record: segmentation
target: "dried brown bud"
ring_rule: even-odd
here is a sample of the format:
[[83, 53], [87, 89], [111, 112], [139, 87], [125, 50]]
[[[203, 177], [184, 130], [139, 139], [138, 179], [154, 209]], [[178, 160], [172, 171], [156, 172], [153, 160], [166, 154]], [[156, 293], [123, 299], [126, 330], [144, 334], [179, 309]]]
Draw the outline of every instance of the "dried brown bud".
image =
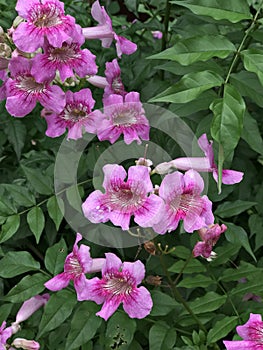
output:
[[147, 276], [145, 280], [146, 282], [147, 283], [151, 285], [158, 286], [160, 286], [162, 281], [162, 278], [160, 276], [156, 276], [150, 275], [151, 276]]
[[154, 255], [155, 255], [156, 251], [156, 247], [154, 242], [150, 241], [148, 241], [144, 243], [144, 248], [149, 254]]

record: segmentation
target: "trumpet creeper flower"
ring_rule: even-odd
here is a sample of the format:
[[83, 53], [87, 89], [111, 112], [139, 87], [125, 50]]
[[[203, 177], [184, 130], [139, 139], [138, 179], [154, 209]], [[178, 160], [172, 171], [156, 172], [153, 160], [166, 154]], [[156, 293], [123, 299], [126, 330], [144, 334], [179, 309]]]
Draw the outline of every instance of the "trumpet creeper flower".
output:
[[64, 272], [57, 275], [45, 283], [46, 288], [52, 291], [57, 291], [67, 287], [70, 281], [73, 280], [74, 285], [77, 295], [78, 301], [82, 300], [82, 293], [85, 286], [86, 278], [85, 273], [91, 273], [100, 271], [105, 259], [92, 259], [89, 252], [90, 248], [82, 244], [78, 249], [78, 242], [82, 239], [82, 235], [78, 232], [76, 238], [73, 248], [73, 250], [66, 258], [64, 266]]
[[214, 221], [214, 217], [212, 211], [212, 203], [207, 196], [201, 196], [204, 186], [203, 178], [194, 170], [189, 170], [184, 174], [177, 171], [164, 177], [159, 189], [159, 195], [165, 202], [165, 210], [162, 218], [160, 222], [153, 226], [153, 228], [157, 233], [162, 234], [166, 233], [166, 231], [170, 232], [176, 229], [180, 220], [183, 220], [185, 231], [190, 233], [203, 227], [212, 224]]
[[108, 48], [112, 45], [113, 38], [116, 42], [117, 57], [121, 57], [123, 53], [128, 55], [134, 53], [137, 49], [137, 45], [129, 40], [123, 37], [116, 34], [113, 30], [112, 26], [112, 22], [110, 18], [104, 8], [104, 6], [100, 6], [99, 0], [96, 0], [92, 6], [91, 11], [92, 16], [99, 24], [95, 27], [88, 27], [82, 29], [83, 34], [86, 39], [100, 39], [103, 47]]
[[155, 194], [147, 195], [153, 192], [153, 188], [147, 167], [139, 165], [130, 167], [128, 171], [128, 179], [125, 181], [127, 174], [123, 167], [115, 164], [108, 164], [103, 167], [104, 177], [103, 185], [105, 194], [98, 190], [91, 193], [82, 205], [83, 212], [86, 218], [93, 223], [103, 223], [109, 220], [115, 225], [120, 227], [124, 230], [128, 230], [130, 222], [131, 216], [134, 215], [134, 221], [142, 227], [150, 227], [161, 219], [163, 207], [163, 200]]
[[223, 341], [224, 344], [227, 350], [263, 350], [263, 324], [261, 316], [262, 315], [250, 313], [250, 317], [248, 321], [243, 325], [236, 328], [238, 335], [244, 340], [226, 341], [228, 340]]
[[123, 304], [123, 308], [130, 318], [136, 318], [141, 319], [147, 316], [151, 311], [153, 304], [149, 291], [144, 287], [137, 287], [137, 285], [141, 283], [145, 274], [145, 268], [142, 262], [138, 260], [132, 263], [130, 262], [122, 262], [114, 253], [105, 253], [106, 260], [102, 270], [102, 278], [100, 279], [96, 277], [87, 281], [85, 290], [86, 296], [85, 300], [90, 300], [94, 301], [98, 304], [103, 304], [102, 309], [95, 314], [107, 320], [115, 312], [121, 303]]

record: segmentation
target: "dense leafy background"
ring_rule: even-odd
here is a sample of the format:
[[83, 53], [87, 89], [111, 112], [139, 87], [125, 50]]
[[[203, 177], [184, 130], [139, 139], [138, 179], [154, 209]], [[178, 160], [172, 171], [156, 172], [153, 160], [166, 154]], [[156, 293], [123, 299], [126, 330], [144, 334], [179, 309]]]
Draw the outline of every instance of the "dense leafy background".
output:
[[[197, 234], [185, 234], [182, 229], [155, 239], [156, 255], [151, 255], [143, 247], [118, 250], [112, 250], [125, 260], [141, 259], [146, 265], [147, 277], [144, 283], [152, 294], [154, 306], [150, 315], [142, 320], [132, 320], [120, 309], [107, 323], [94, 315], [100, 308], [92, 302], [77, 303], [73, 287], [53, 294], [44, 310], [40, 310], [24, 323], [19, 336], [38, 340], [45, 349], [67, 350], [74, 349], [149, 349], [153, 350], [182, 349], [224, 349], [222, 339], [232, 339], [236, 325], [246, 322], [249, 312], [262, 313], [262, 303], [251, 299], [245, 301], [243, 297], [249, 293], [263, 298], [263, 260], [262, 256], [263, 236], [262, 182], [263, 146], [262, 138], [263, 76], [263, 13], [260, 9], [261, 3], [255, 0], [198, 0], [158, 1], [125, 0], [104, 2], [113, 19], [115, 29], [138, 44], [138, 51], [133, 55], [123, 57], [120, 63], [124, 83], [129, 91], [139, 91], [143, 102], [157, 103], [174, 112], [189, 125], [197, 137], [206, 132], [214, 141], [219, 169], [232, 167], [245, 173], [242, 183], [234, 186], [223, 186], [220, 196], [212, 178], [209, 184], [208, 196], [214, 203], [213, 207], [217, 222], [226, 224], [228, 229], [215, 248], [218, 258], [209, 263], [204, 259], [193, 259], [191, 251], [198, 238]], [[2, 101], [0, 108], [0, 164], [1, 168], [0, 203], [0, 222], [2, 226], [0, 236], [0, 323], [5, 319], [11, 322], [23, 301], [44, 291], [44, 282], [62, 270], [67, 250], [71, 251], [76, 235], [63, 218], [54, 194], [53, 177], [55, 158], [63, 137], [52, 139], [45, 136], [45, 122], [39, 115], [39, 106], [27, 117], [20, 119], [9, 116]], [[93, 164], [108, 144], [94, 141], [86, 151], [79, 181], [88, 180], [92, 175]], [[90, 15], [90, 1], [64, 1], [67, 12], [74, 16], [81, 26], [93, 25]], [[97, 63], [103, 76], [105, 62], [115, 58], [115, 49], [103, 50], [99, 41], [91, 41], [86, 44], [97, 56]], [[15, 17], [15, 1], [0, 0], [1, 25], [7, 30]], [[106, 249], [88, 242], [94, 256], [102, 257]], [[151, 136], [161, 144], [168, 145], [167, 136], [154, 131]], [[87, 87], [93, 89], [97, 107], [101, 108], [102, 92], [85, 83]], [[88, 183], [78, 187], [83, 200], [93, 188]], [[158, 248], [158, 243], [176, 248], [167, 255]], [[151, 34], [151, 30], [161, 30], [164, 34], [162, 40], [155, 40]], [[150, 276], [158, 276], [162, 278], [160, 287], [152, 285]], [[175, 156], [173, 149], [169, 149], [170, 156]]]

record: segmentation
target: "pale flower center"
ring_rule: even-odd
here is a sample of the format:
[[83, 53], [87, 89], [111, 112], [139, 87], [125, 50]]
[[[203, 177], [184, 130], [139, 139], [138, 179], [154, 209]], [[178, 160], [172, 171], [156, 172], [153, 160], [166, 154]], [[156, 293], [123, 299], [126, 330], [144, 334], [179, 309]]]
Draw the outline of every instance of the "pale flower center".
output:
[[74, 274], [74, 276], [78, 276], [82, 274], [83, 272], [82, 266], [80, 264], [77, 258], [73, 256], [72, 255], [67, 261], [65, 265], [65, 272]]
[[28, 93], [34, 93], [43, 92], [45, 89], [45, 84], [43, 83], [37, 83], [33, 77], [31, 76], [19, 76], [17, 79], [16, 87], [27, 92]]
[[113, 124], [118, 126], [121, 125], [129, 126], [133, 124], [136, 124], [137, 120], [136, 115], [137, 117], [137, 112], [131, 109], [125, 108], [118, 108], [113, 114]]
[[78, 45], [74, 44], [68, 45], [65, 43], [62, 44], [64, 45], [60, 48], [51, 48], [49, 51], [49, 59], [54, 62], [55, 61], [63, 62], [68, 62], [69, 60], [76, 59], [81, 57], [80, 53], [78, 51]]
[[115, 276], [114, 274], [110, 274], [106, 276], [106, 281], [104, 287], [105, 290], [114, 295], [129, 295], [133, 288], [131, 281], [129, 281], [129, 278], [122, 276]]
[[112, 83], [112, 88], [116, 94], [121, 94], [123, 91], [123, 85], [119, 77], [118, 77], [114, 79]]
[[32, 9], [30, 13], [31, 20], [36, 27], [44, 28], [45, 27], [52, 27], [58, 25], [62, 23], [61, 16], [61, 12], [57, 6], [53, 3], [48, 3], [44, 5], [41, 4], [35, 5]]
[[88, 112], [88, 107], [81, 103], [76, 106], [69, 105], [68, 103], [65, 108], [62, 117], [63, 119], [75, 123], [81, 120], [86, 118], [88, 116], [89, 110]]
[[197, 215], [202, 211], [202, 203], [199, 198], [196, 197], [191, 194], [180, 194], [182, 195], [178, 195], [174, 198], [172, 200], [170, 203], [171, 208], [175, 211], [179, 210], [180, 208], [186, 215], [189, 211], [190, 212]]
[[123, 210], [126, 211], [135, 210], [140, 207], [141, 207], [144, 202], [144, 195], [145, 197], [144, 190], [143, 192], [138, 183], [132, 190], [129, 184], [124, 183], [119, 186], [114, 186], [113, 191], [111, 191], [110, 196], [110, 203], [111, 209]]

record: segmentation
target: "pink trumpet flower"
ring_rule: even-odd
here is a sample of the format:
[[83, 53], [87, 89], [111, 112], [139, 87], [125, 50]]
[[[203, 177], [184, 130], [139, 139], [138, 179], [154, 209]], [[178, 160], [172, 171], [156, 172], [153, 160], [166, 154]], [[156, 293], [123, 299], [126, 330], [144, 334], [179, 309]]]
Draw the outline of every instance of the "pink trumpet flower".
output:
[[193, 255], [194, 257], [201, 256], [208, 259], [211, 259], [212, 251], [213, 247], [217, 242], [221, 234], [227, 230], [227, 228], [223, 223], [221, 226], [218, 224], [213, 224], [206, 227], [204, 227], [198, 230], [199, 235], [202, 240], [202, 241], [196, 243], [196, 244], [193, 250]]
[[[198, 144], [205, 154], [205, 157], [184, 157], [178, 158], [166, 163], [162, 163], [157, 166], [154, 171], [160, 174], [164, 174], [168, 172], [173, 168], [181, 170], [186, 170], [193, 169], [200, 172], [212, 172], [214, 178], [217, 183], [218, 179], [218, 170], [216, 165], [214, 161], [214, 155], [212, 146], [214, 142], [208, 140], [206, 134], [203, 134], [198, 140]], [[228, 185], [239, 183], [243, 177], [243, 173], [238, 171], [230, 170], [222, 170], [222, 183]]]
[[261, 316], [262, 315], [250, 313], [250, 317], [248, 321], [243, 325], [236, 328], [238, 335], [244, 339], [242, 340], [229, 341], [227, 340], [223, 341], [224, 344], [227, 350], [263, 350], [263, 324]]
[[81, 31], [75, 23], [75, 19], [69, 15], [65, 15], [63, 2], [56, 0], [18, 0], [17, 2], [16, 9], [19, 15], [27, 21], [20, 23], [13, 33], [12, 38], [18, 49], [25, 52], [35, 52], [38, 48], [43, 47], [45, 37], [51, 46], [61, 48], [64, 42], [72, 38], [76, 40], [83, 38]]
[[139, 93], [135, 92], [129, 92], [124, 96], [113, 94], [104, 99], [104, 116], [97, 130], [97, 134], [100, 141], [108, 140], [113, 143], [123, 134], [125, 143], [129, 144], [136, 140], [139, 145], [143, 140], [149, 140], [150, 126], [141, 102]]
[[50, 85], [48, 81], [39, 84], [32, 73], [32, 61], [20, 56], [17, 57], [12, 58], [9, 65], [9, 69], [12, 77], [6, 81], [6, 89], [7, 93], [6, 106], [7, 111], [13, 116], [18, 117], [23, 117], [30, 113], [34, 108], [38, 100], [41, 104], [41, 105], [52, 111], [59, 113], [62, 111], [65, 105], [65, 95], [61, 88], [54, 85]]
[[100, 279], [96, 277], [86, 282], [85, 292], [86, 296], [85, 300], [90, 300], [94, 301], [98, 304], [103, 304], [102, 309], [96, 314], [106, 320], [115, 312], [122, 302], [124, 310], [131, 318], [136, 318], [141, 319], [147, 316], [151, 311], [153, 304], [149, 291], [144, 287], [137, 287], [137, 285], [141, 283], [145, 275], [145, 268], [141, 261], [138, 260], [132, 263], [130, 262], [122, 262], [114, 253], [106, 253], [106, 260], [102, 270], [102, 278]]
[[103, 167], [104, 175], [104, 179], [103, 186], [105, 190], [104, 194], [98, 190], [91, 193], [85, 201], [82, 206], [85, 217], [93, 223], [100, 223], [110, 220], [114, 225], [119, 226], [124, 230], [128, 230], [130, 222], [131, 216], [134, 215], [134, 221], [142, 227], [150, 227], [161, 219], [163, 207], [163, 200], [155, 194], [147, 195], [153, 192], [153, 188], [147, 167], [139, 165], [130, 167], [128, 171], [128, 179], [124, 181], [127, 175], [125, 169], [121, 166], [114, 164], [108, 164]]
[[103, 47], [108, 48], [111, 46], [113, 39], [116, 41], [117, 57], [121, 57], [122, 54], [126, 54], [128, 55], [134, 53], [137, 49], [137, 45], [125, 38], [116, 34], [113, 30], [112, 26], [112, 22], [110, 18], [104, 8], [104, 6], [100, 6], [99, 0], [96, 0], [92, 6], [91, 12], [92, 16], [99, 24], [95, 27], [88, 27], [82, 29], [84, 37], [87, 39], [101, 39]]
[[46, 288], [52, 291], [57, 291], [67, 287], [70, 281], [73, 280], [74, 285], [77, 295], [79, 301], [83, 300], [82, 294], [85, 287], [86, 279], [85, 273], [91, 273], [100, 271], [105, 259], [92, 259], [89, 252], [90, 248], [82, 244], [78, 249], [78, 242], [82, 239], [82, 235], [78, 232], [76, 238], [73, 248], [73, 250], [66, 258], [64, 266], [64, 272], [57, 275], [45, 283]]
[[126, 92], [125, 91], [124, 86], [121, 79], [121, 72], [117, 59], [115, 59], [111, 62], [107, 62], [106, 65], [105, 76], [106, 74], [107, 83], [108, 83], [105, 88], [103, 97], [105, 98], [111, 95], [111, 94], [115, 94], [119, 95], [124, 96], [128, 93]]
[[212, 203], [207, 196], [200, 196], [204, 188], [204, 183], [202, 178], [195, 170], [189, 170], [184, 174], [177, 171], [164, 177], [159, 189], [159, 195], [165, 202], [165, 210], [161, 221], [154, 225], [153, 228], [157, 233], [162, 234], [166, 233], [166, 231], [170, 232], [176, 229], [180, 220], [183, 220], [185, 231], [190, 233], [203, 227], [212, 224], [214, 221], [214, 217], [212, 211]]

